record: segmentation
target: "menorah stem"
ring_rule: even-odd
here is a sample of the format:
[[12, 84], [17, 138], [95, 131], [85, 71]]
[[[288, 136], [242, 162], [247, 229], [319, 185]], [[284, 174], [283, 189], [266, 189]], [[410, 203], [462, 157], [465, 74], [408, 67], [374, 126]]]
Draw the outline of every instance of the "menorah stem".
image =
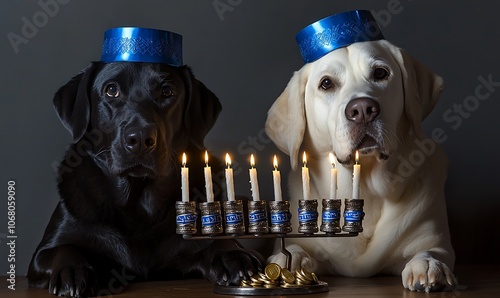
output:
[[281, 249], [281, 253], [283, 253], [286, 257], [286, 268], [289, 270], [291, 270], [292, 254], [286, 249], [285, 242], [285, 238], [281, 237], [280, 236]]

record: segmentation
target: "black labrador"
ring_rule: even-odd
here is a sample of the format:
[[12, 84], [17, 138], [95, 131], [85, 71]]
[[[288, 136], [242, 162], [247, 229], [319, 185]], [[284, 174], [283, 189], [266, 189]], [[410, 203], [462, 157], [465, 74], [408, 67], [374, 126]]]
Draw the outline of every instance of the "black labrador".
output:
[[60, 200], [51, 218], [41, 242], [35, 251], [28, 270], [29, 286], [49, 289], [50, 293], [62, 296], [79, 296], [110, 295], [121, 291], [131, 281], [167, 279], [201, 276], [216, 284], [233, 285], [262, 268], [263, 260], [259, 254], [242, 248], [236, 241], [227, 240], [203, 241], [184, 240], [175, 231], [175, 201], [180, 200], [180, 155], [185, 151], [190, 158], [190, 185], [203, 191], [203, 139], [213, 125], [221, 109], [218, 98], [194, 77], [189, 67], [171, 67], [163, 64], [141, 63], [108, 63], [94, 62], [72, 79], [55, 94], [54, 105], [63, 124], [73, 135], [73, 143], [59, 167], [58, 182]]

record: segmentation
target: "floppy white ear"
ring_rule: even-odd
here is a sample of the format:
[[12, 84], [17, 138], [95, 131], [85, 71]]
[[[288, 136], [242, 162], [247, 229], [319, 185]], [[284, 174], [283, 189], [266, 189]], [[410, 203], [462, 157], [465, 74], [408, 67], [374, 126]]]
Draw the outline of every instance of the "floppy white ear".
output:
[[404, 50], [394, 46], [388, 42], [385, 43], [389, 44], [393, 55], [399, 64], [402, 72], [404, 93], [404, 104], [405, 112], [416, 135], [420, 138], [424, 138], [421, 128], [421, 123], [430, 113], [436, 104], [443, 89], [443, 79], [434, 73], [424, 65], [414, 59]]
[[298, 71], [296, 71], [283, 92], [274, 103], [268, 112], [268, 116], [266, 121], [265, 128], [266, 133], [272, 140], [280, 150], [289, 155], [292, 169], [297, 168], [297, 162], [298, 152], [302, 143], [306, 125], [305, 112], [304, 108], [305, 100], [305, 88], [309, 72], [310, 65], [308, 63]]

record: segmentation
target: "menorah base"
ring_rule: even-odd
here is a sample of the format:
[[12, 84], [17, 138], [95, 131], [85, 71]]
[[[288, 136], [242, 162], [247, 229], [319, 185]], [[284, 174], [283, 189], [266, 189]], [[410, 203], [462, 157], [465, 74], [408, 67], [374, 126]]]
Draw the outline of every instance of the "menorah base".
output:
[[230, 286], [222, 286], [218, 285], [214, 286], [214, 293], [223, 295], [244, 296], [269, 296], [302, 295], [321, 293], [329, 291], [329, 286], [327, 282], [320, 281], [318, 284], [312, 285], [299, 286], [291, 288], [276, 287], [270, 288], [260, 287], [256, 288], [252, 287]]

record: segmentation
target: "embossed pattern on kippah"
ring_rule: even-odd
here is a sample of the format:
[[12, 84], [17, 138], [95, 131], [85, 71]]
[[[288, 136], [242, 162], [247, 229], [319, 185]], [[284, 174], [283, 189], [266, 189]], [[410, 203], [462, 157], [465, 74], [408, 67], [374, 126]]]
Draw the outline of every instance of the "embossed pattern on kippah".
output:
[[299, 32], [296, 37], [301, 54], [305, 63], [308, 63], [316, 60], [328, 53], [339, 48], [344, 47], [357, 42], [370, 41], [384, 39], [383, 35], [375, 20], [369, 11], [358, 10], [354, 11], [350, 11], [330, 16], [320, 20], [306, 27]]
[[132, 38], [112, 38], [104, 40], [102, 52], [106, 55], [112, 55], [130, 53], [135, 55], [139, 54], [144, 55], [156, 56], [160, 58], [164, 56], [168, 56], [173, 60], [180, 60], [182, 55], [182, 50], [179, 43], [171, 42], [163, 39], [159, 40], [149, 38], [137, 37]]
[[183, 65], [182, 58], [182, 36], [176, 33], [168, 31], [155, 29], [135, 27], [119, 27], [108, 29], [104, 34], [101, 61], [108, 63], [111, 62], [141, 62], [166, 64], [172, 66], [179, 67]]
[[300, 42], [299, 47], [303, 56], [308, 56], [312, 53], [317, 51], [318, 49], [326, 47], [351, 44], [357, 42], [372, 40], [370, 29], [370, 24], [360, 24], [356, 22], [346, 22], [346, 23], [335, 25], [321, 32], [316, 33], [309, 38]]

